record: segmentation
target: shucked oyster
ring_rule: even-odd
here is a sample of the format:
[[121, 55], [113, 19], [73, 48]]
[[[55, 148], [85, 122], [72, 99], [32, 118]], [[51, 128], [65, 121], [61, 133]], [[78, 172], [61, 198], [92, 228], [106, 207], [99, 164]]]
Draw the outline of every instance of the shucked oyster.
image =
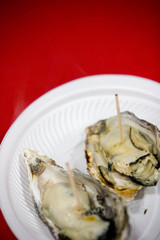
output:
[[121, 143], [117, 116], [104, 120], [102, 120], [91, 126], [86, 129], [87, 135], [85, 145], [85, 149], [89, 173], [95, 178], [99, 180], [102, 183], [109, 186], [122, 196], [127, 200], [133, 199], [139, 189], [143, 186], [155, 186], [159, 179], [159, 175], [158, 170], [160, 166], [160, 132], [157, 127], [146, 121], [138, 119], [133, 113], [127, 112], [121, 113], [122, 127], [124, 141]]
[[38, 214], [41, 219], [48, 227], [55, 239], [76, 240], [92, 240], [115, 239], [126, 239], [128, 232], [128, 217], [125, 206], [122, 199], [110, 189], [102, 185], [91, 177], [76, 170], [72, 172], [74, 176], [79, 199], [81, 206], [82, 206], [80, 210], [76, 209], [77, 203], [70, 185], [67, 172], [59, 166], [51, 159], [32, 150], [26, 149], [24, 152], [24, 157], [27, 165], [31, 192], [35, 207]]

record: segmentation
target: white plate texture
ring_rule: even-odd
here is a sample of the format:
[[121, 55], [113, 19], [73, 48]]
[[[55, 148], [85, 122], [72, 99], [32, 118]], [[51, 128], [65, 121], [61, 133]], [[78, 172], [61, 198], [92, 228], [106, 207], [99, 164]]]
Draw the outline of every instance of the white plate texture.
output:
[[[0, 150], [0, 181], [1, 185], [0, 192], [0, 203], [1, 209], [8, 224], [18, 239], [23, 240], [49, 240], [53, 239], [48, 229], [41, 221], [35, 212], [29, 190], [29, 185], [26, 167], [21, 156], [25, 147], [39, 151], [51, 157], [60, 165], [65, 166], [65, 162], [69, 161], [71, 168], [75, 167], [86, 173], [86, 163], [84, 153], [84, 144], [85, 134], [84, 130], [88, 125], [92, 124], [101, 119], [107, 118], [116, 115], [116, 107], [114, 94], [118, 92], [121, 111], [129, 110], [138, 116], [156, 125], [160, 128], [160, 84], [143, 78], [125, 75], [96, 75], [83, 78], [70, 82], [48, 92], [34, 102], [21, 114], [10, 128], [2, 142]], [[135, 200], [128, 204], [131, 226], [131, 233], [128, 240], [156, 240], [160, 239], [160, 183], [155, 187], [150, 187], [140, 191]], [[145, 209], [149, 210], [144, 214]]]

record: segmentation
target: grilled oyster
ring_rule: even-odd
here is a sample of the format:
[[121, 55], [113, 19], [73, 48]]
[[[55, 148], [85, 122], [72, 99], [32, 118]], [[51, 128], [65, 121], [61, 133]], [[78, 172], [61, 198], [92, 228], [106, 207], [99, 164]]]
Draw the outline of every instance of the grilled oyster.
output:
[[78, 170], [72, 171], [75, 181], [78, 193], [79, 200], [82, 207], [80, 211], [76, 207], [77, 204], [70, 185], [67, 172], [63, 168], [59, 166], [51, 159], [35, 151], [25, 149], [24, 154], [25, 161], [27, 165], [30, 184], [31, 193], [36, 210], [40, 218], [48, 227], [55, 239], [68, 240], [85, 240], [122, 239], [126, 239], [128, 232], [128, 217], [125, 206], [123, 201], [115, 192], [104, 186], [90, 176], [82, 173]]
[[160, 166], [160, 132], [156, 126], [143, 120], [138, 119], [133, 113], [127, 112], [121, 113], [123, 136], [124, 140], [121, 144], [120, 138], [118, 121], [117, 116], [104, 120], [102, 120], [91, 126], [86, 129], [86, 137], [85, 148], [88, 170], [91, 175], [102, 183], [114, 189], [114, 190], [128, 201], [132, 200], [142, 186], [155, 186], [159, 179], [159, 175], [158, 170]]

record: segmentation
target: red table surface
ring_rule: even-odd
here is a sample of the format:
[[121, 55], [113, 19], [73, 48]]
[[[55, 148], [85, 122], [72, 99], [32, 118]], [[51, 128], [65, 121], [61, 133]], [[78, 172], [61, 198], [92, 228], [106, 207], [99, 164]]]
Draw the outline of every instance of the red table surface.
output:
[[[0, 95], [0, 143], [6, 132], [18, 115], [34, 100], [51, 89], [77, 78], [97, 74], [127, 74], [145, 77], [160, 82], [160, 17], [160, 1], [135, 0], [133, 1], [72, 1], [49, 0], [41, 1], [1, 1], [0, 6]], [[6, 223], [0, 211], [0, 239], [16, 239]]]

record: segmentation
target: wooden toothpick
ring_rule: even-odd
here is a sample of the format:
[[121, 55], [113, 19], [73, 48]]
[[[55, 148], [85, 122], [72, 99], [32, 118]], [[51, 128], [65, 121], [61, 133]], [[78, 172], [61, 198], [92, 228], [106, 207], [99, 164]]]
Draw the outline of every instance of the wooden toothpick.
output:
[[78, 211], [82, 210], [82, 208], [80, 204], [79, 198], [78, 197], [76, 185], [73, 177], [72, 172], [70, 168], [69, 163], [66, 163], [66, 165], [68, 172], [69, 179], [74, 195], [77, 202], [77, 209]]
[[119, 103], [118, 94], [115, 94], [116, 104], [117, 109], [117, 113], [119, 125], [120, 135], [121, 143], [123, 143], [123, 135], [122, 126], [121, 117]]

